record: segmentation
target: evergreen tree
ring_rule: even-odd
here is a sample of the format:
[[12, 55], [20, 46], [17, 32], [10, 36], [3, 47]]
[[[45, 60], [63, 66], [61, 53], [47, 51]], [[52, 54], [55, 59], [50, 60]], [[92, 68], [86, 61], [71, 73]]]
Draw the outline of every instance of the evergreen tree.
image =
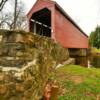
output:
[[97, 26], [97, 27], [94, 32], [91, 32], [89, 41], [91, 46], [94, 47], [98, 48], [99, 50], [100, 46], [100, 26]]

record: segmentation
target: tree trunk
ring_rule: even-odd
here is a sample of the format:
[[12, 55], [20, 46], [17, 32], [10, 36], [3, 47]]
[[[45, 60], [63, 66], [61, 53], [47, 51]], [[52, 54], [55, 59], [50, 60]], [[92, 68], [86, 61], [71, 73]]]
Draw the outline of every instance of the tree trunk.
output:
[[18, 0], [15, 0], [15, 4], [14, 13], [14, 21], [13, 28], [15, 31], [16, 27], [17, 15], [17, 8]]

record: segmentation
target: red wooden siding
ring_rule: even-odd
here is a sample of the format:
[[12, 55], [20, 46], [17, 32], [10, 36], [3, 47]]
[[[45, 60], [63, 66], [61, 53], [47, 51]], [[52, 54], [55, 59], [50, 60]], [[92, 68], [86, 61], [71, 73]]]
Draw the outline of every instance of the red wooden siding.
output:
[[52, 28], [51, 34], [51, 38], [60, 43], [63, 47], [68, 48], [88, 48], [88, 36], [83, 32], [81, 30], [79, 27], [78, 28], [76, 24], [71, 18], [71, 22], [69, 19], [70, 19], [69, 16], [68, 16], [64, 14], [61, 13], [63, 13], [62, 8], [58, 8], [62, 10], [58, 10], [57, 7], [59, 6], [58, 4], [54, 2], [49, 0], [50, 1], [46, 0], [37, 0], [37, 1], [30, 11], [27, 16], [28, 16], [29, 22], [29, 28], [31, 24], [30, 25], [30, 20], [33, 14], [38, 11], [44, 8], [46, 8], [50, 10], [51, 12], [51, 30]]
[[55, 13], [55, 31], [56, 35], [55, 33], [56, 42], [57, 40], [60, 44], [61, 42], [61, 45], [67, 48], [88, 48], [88, 40], [86, 36], [81, 32], [80, 33], [79, 29], [77, 29], [66, 17], [65, 19], [65, 15], [64, 17], [56, 8]]
[[31, 9], [27, 15], [28, 17], [28, 19], [30, 19], [32, 15], [33, 14], [38, 11], [44, 8], [49, 8], [47, 9], [52, 10], [54, 5], [52, 2], [43, 0], [37, 0], [37, 1]]

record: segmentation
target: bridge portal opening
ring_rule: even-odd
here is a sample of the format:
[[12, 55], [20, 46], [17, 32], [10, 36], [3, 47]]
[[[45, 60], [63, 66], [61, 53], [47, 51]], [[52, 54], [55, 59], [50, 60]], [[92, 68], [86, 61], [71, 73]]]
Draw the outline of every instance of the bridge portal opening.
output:
[[51, 37], [51, 11], [49, 9], [45, 8], [43, 9], [38, 11], [33, 14], [30, 21], [30, 31], [34, 33], [34, 34], [43, 35], [41, 36]]

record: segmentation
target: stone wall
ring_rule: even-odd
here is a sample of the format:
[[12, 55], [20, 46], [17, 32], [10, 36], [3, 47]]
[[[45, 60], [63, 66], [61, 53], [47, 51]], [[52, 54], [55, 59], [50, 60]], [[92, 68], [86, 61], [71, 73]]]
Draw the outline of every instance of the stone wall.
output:
[[62, 64], [63, 63], [69, 59], [69, 55], [68, 50], [63, 48], [59, 45], [54, 43], [53, 40], [52, 40], [48, 38], [35, 35], [32, 33], [20, 31], [14, 31], [0, 30], [0, 100], [39, 100], [39, 98], [41, 98], [46, 83], [48, 79], [51, 75], [58, 64]]

